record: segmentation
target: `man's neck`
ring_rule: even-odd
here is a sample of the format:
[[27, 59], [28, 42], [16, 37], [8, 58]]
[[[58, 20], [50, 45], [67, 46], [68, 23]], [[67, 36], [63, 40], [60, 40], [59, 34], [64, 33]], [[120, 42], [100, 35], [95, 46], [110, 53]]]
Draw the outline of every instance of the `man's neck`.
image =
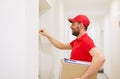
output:
[[83, 32], [81, 33], [76, 37], [79, 38], [85, 34], [87, 32]]

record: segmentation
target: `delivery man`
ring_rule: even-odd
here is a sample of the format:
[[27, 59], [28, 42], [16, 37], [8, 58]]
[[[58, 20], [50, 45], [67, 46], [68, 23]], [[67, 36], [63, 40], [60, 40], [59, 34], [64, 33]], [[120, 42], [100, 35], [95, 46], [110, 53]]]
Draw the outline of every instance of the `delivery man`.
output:
[[77, 15], [77, 16], [73, 18], [69, 18], [68, 20], [71, 24], [70, 29], [71, 27], [72, 33], [75, 37], [76, 35], [76, 39], [71, 42], [66, 44], [61, 42], [60, 42], [49, 35], [44, 29], [40, 29], [39, 32], [41, 34], [47, 38], [48, 38], [49, 41], [56, 47], [60, 49], [66, 50], [64, 49], [70, 49], [72, 50], [71, 53], [70, 59], [84, 61], [91, 62], [91, 64], [86, 72], [79, 78], [73, 78], [76, 79], [88, 79], [97, 72], [98, 72], [98, 71], [101, 67], [103, 64], [105, 60], [105, 58], [101, 53], [96, 47], [93, 41], [88, 35], [86, 32], [88, 27], [90, 23], [90, 21], [87, 16], [83, 15]]

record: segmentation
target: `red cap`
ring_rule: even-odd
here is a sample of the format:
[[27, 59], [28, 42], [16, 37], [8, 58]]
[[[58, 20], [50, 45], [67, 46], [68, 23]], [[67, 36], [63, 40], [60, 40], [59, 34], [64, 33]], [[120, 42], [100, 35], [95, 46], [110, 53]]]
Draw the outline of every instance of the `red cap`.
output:
[[87, 16], [83, 15], [77, 15], [77, 16], [73, 18], [69, 18], [68, 21], [72, 23], [74, 22], [78, 22], [83, 23], [84, 26], [87, 27], [89, 26], [90, 22], [90, 21]]

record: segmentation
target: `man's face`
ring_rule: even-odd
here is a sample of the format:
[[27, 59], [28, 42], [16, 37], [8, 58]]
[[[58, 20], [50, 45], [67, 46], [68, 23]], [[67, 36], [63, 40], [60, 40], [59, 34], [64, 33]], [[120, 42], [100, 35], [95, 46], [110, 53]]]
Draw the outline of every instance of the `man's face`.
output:
[[76, 22], [73, 22], [70, 28], [71, 28], [72, 32], [72, 33], [74, 36], [78, 36], [80, 32], [79, 27], [80, 23]]

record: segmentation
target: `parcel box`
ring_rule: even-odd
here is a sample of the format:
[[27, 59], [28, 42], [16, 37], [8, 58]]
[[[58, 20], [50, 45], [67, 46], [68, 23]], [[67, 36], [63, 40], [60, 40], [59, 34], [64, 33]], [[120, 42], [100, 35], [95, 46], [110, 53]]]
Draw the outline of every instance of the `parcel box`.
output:
[[[61, 62], [60, 76], [60, 79], [73, 79], [77, 77], [81, 77], [87, 70], [91, 63], [90, 62], [78, 61], [74, 60], [70, 60], [65, 58], [66, 59], [62, 59]], [[97, 73], [93, 75], [90, 79], [97, 79]]]

